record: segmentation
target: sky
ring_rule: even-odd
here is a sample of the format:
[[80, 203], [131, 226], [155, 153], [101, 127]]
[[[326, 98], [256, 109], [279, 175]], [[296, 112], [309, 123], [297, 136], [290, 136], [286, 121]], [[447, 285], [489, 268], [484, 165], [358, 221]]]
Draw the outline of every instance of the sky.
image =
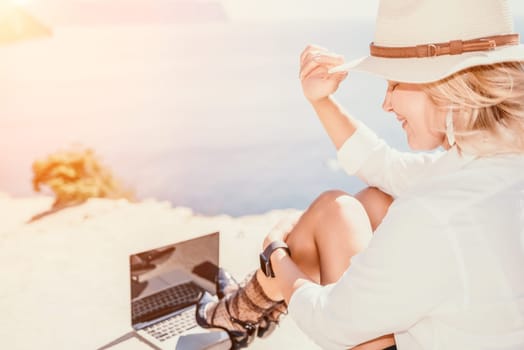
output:
[[[280, 0], [223, 0], [222, 2], [228, 13], [233, 18], [244, 20], [249, 19], [302, 19], [319, 18], [323, 19], [332, 18], [340, 18], [365, 17], [371, 18], [375, 15], [379, 0]], [[256, 11], [252, 10], [256, 8]]]
[[[233, 18], [242, 19], [293, 19], [316, 18], [328, 19], [329, 18], [348, 18], [357, 17], [374, 18], [376, 14], [379, 0], [222, 0], [222, 2]], [[524, 1], [520, 0], [508, 0], [509, 3], [515, 16], [524, 16]], [[254, 7], [258, 10], [253, 11]]]
[[[202, 1], [215, 2], [222, 3], [230, 19], [243, 21], [248, 20], [282, 20], [305, 19], [339, 19], [359, 17], [372, 18], [376, 15], [379, 0], [215, 0], [194, 0], [195, 2]], [[61, 6], [55, 6], [61, 2], [70, 5], [76, 2], [80, 3], [84, 2], [113, 3], [120, 3], [125, 4], [127, 0], [0, 0], [0, 3], [16, 3], [31, 9], [36, 9], [45, 10], [47, 4], [53, 4], [55, 9]], [[524, 1], [520, 0], [508, 0], [515, 16], [524, 16]], [[145, 2], [172, 2], [178, 0], [142, 0]]]

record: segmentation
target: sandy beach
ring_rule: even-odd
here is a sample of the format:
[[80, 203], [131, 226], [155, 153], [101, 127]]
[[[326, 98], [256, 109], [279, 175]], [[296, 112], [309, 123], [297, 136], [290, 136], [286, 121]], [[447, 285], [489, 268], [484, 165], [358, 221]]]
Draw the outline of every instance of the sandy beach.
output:
[[[257, 266], [257, 256], [263, 236], [281, 218], [296, 211], [291, 209], [271, 211], [261, 215], [234, 217], [225, 215], [213, 216], [195, 215], [191, 209], [171, 206], [168, 202], [149, 200], [133, 204], [123, 200], [92, 199], [82, 205], [62, 210], [30, 224], [26, 223], [29, 218], [50, 208], [53, 199], [49, 197], [16, 198], [0, 193], [0, 209], [2, 216], [0, 227], [0, 258], [2, 282], [0, 293], [0, 307], [2, 311], [0, 332], [3, 347], [10, 349], [97, 349], [112, 343], [114, 349], [149, 349], [147, 345], [136, 338], [117, 341], [130, 333], [129, 276], [128, 255], [133, 253], [216, 231], [220, 231], [220, 264], [240, 280]], [[285, 317], [280, 326], [269, 339], [256, 339], [251, 349], [297, 348], [318, 349], [297, 327], [290, 317]]]

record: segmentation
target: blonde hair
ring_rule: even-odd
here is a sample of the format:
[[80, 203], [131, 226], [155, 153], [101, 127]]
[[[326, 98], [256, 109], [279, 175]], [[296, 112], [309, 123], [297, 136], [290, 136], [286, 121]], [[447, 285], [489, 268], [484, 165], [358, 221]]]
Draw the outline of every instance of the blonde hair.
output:
[[524, 62], [506, 62], [496, 64], [473, 67], [454, 74], [442, 80], [424, 85], [423, 90], [436, 105], [444, 109], [453, 108], [453, 119], [456, 143], [459, 149], [469, 153], [481, 156], [503, 153], [524, 153]]

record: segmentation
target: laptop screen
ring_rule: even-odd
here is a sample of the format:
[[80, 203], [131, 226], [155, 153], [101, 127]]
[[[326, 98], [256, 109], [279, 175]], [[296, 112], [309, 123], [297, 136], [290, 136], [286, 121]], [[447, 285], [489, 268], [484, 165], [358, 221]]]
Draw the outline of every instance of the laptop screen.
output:
[[130, 260], [131, 300], [132, 321], [133, 327], [139, 323], [150, 322], [185, 308], [196, 303], [202, 292], [206, 290], [216, 295], [216, 282], [219, 259], [219, 232], [206, 235], [131, 255]]

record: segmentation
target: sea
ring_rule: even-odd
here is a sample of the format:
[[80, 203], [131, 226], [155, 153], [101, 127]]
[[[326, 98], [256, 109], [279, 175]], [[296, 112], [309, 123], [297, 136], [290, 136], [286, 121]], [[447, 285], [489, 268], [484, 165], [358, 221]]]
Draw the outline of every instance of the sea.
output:
[[[0, 190], [18, 198], [33, 195], [31, 163], [54, 152], [79, 147], [91, 148], [122, 182], [132, 188], [139, 199], [167, 200], [174, 206], [186, 206], [203, 215], [225, 214], [235, 216], [263, 213], [273, 209], [290, 208], [304, 209], [322, 192], [338, 188], [354, 194], [365, 186], [361, 181], [344, 173], [337, 164], [335, 150], [312, 109], [303, 96], [298, 75], [300, 53], [309, 44], [316, 44], [351, 59], [366, 55], [373, 36], [373, 22], [369, 20], [294, 20], [290, 21], [212, 21], [208, 23], [195, 23], [131, 25], [61, 26], [54, 28], [52, 37], [36, 39], [0, 47]], [[350, 114], [363, 121], [394, 147], [407, 151], [405, 136], [394, 116], [381, 110], [386, 83], [383, 79], [353, 72], [341, 85], [335, 96]], [[516, 28], [522, 32], [521, 19]]]

